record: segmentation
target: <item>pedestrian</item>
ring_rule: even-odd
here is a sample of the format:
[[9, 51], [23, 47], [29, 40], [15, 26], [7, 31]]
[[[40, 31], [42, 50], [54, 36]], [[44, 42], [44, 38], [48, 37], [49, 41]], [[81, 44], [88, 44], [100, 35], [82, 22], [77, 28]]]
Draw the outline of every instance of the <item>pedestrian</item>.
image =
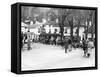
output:
[[[31, 38], [30, 34], [27, 34], [27, 44], [28, 48], [26, 49], [30, 50], [31, 48]], [[30, 31], [27, 32], [30, 33]]]
[[71, 41], [72, 43], [71, 39], [66, 39], [65, 44], [65, 53], [67, 53], [69, 49], [69, 51], [72, 51], [72, 48]]
[[72, 41], [71, 37], [68, 41], [68, 47], [69, 51], [72, 51]]
[[28, 46], [28, 50], [32, 49], [31, 48], [31, 42], [30, 37], [29, 35], [27, 44]]
[[65, 53], [69, 52], [67, 51], [68, 49], [68, 40], [69, 39], [65, 40]]
[[27, 34], [25, 32], [24, 37], [24, 44], [28, 43], [27, 42]]
[[[88, 49], [88, 41], [87, 40], [83, 40], [83, 45], [84, 57], [87, 57]], [[89, 56], [89, 55], [88, 54], [88, 56]]]

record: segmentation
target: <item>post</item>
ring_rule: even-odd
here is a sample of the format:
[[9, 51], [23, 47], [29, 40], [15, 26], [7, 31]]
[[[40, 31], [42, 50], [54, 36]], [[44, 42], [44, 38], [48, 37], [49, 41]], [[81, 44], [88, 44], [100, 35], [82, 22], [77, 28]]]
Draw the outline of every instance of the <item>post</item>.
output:
[[77, 39], [79, 36], [79, 31], [80, 25], [80, 21], [78, 22], [77, 31]]
[[87, 39], [88, 35], [88, 31], [89, 21], [87, 18], [86, 25], [85, 31], [86, 29], [85, 35], [85, 39]]
[[28, 38], [28, 44], [27, 42], [28, 50], [32, 49], [31, 48], [31, 44], [30, 37], [30, 24], [28, 24], [28, 34], [27, 32]]
[[73, 17], [70, 22], [70, 27], [71, 27], [70, 29], [71, 33], [70, 31], [71, 40], [73, 37]]

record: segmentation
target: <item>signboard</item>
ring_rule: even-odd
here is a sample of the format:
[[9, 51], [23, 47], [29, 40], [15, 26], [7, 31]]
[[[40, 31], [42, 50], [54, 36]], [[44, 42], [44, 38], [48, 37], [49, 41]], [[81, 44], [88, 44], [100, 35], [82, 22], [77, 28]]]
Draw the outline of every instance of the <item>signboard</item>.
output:
[[93, 35], [89, 33], [88, 36], [88, 38], [91, 38], [92, 36]]

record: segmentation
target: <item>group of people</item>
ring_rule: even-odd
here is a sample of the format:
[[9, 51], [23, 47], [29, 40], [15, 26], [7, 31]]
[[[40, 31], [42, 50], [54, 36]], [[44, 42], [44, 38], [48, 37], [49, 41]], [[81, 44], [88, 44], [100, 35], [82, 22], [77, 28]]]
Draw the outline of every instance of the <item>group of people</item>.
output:
[[[82, 40], [80, 40], [76, 37], [77, 38], [66, 38], [68, 39], [64, 38], [65, 39], [61, 40], [61, 37], [57, 37], [55, 39], [52, 35], [51, 38], [49, 35], [48, 38], [46, 36], [45, 38], [39, 37], [38, 42], [45, 44], [50, 44], [54, 45], [52, 44], [59, 45], [60, 45], [65, 48], [65, 53], [69, 52], [67, 51], [72, 51], [72, 48], [77, 49], [75, 48], [79, 48], [83, 49], [84, 53], [84, 55], [82, 56], [86, 57], [90, 57], [90, 52], [89, 54], [88, 49], [91, 48], [91, 50], [94, 46], [93, 44], [91, 47], [91, 44], [89, 40], [84, 38], [84, 36]], [[21, 47], [23, 50], [23, 47], [26, 43], [27, 45], [27, 49], [29, 50], [33, 49], [31, 47], [31, 43], [35, 41], [31, 39], [29, 35], [28, 37], [27, 34], [25, 34], [21, 33]], [[44, 42], [43, 40], [44, 38]]]
[[55, 35], [51, 34], [53, 35], [49, 34], [47, 35], [40, 35], [39, 38], [39, 42], [44, 43], [42, 44], [55, 45], [59, 45], [61, 42], [61, 37], [59, 35]]
[[25, 33], [22, 32], [21, 35], [21, 48], [23, 51], [23, 47], [26, 43], [27, 45], [27, 50], [33, 49], [31, 47], [31, 40], [30, 36]]
[[67, 39], [66, 43], [65, 44], [65, 53], [69, 52], [67, 51], [72, 51], [72, 46], [75, 50], [77, 48], [81, 48], [84, 52], [83, 58], [84, 57], [88, 57], [86, 58], [90, 57], [91, 53], [90, 55], [89, 49], [91, 49], [95, 47], [94, 42], [89, 40], [90, 39], [85, 39], [84, 36], [82, 40], [78, 42], [77, 47], [76, 44], [75, 39], [73, 42], [73, 39]]

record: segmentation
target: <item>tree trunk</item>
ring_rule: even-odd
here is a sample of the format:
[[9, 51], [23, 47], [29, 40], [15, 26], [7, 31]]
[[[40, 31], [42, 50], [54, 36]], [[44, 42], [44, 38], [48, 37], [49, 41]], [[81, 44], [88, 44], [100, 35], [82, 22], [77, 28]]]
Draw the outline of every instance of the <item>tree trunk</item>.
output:
[[79, 33], [80, 23], [79, 21], [77, 28], [77, 39], [79, 37]]
[[64, 29], [62, 25], [60, 23], [60, 28], [61, 38], [61, 42], [62, 40], [64, 35], [63, 34]]
[[70, 22], [70, 32], [71, 30], [70, 34], [72, 40], [73, 37], [73, 18]]
[[85, 35], [85, 39], [89, 38], [88, 37], [88, 30], [89, 24], [89, 20], [87, 20], [86, 31]]
[[64, 23], [66, 16], [62, 15], [64, 16], [61, 16], [60, 29], [61, 37], [61, 41], [63, 41], [64, 33], [63, 35], [64, 31]]
[[92, 26], [92, 31], [91, 32], [92, 36], [92, 40], [93, 42], [94, 35], [93, 24]]
[[86, 32], [85, 39], [87, 39], [88, 35], [88, 25], [86, 28]]

